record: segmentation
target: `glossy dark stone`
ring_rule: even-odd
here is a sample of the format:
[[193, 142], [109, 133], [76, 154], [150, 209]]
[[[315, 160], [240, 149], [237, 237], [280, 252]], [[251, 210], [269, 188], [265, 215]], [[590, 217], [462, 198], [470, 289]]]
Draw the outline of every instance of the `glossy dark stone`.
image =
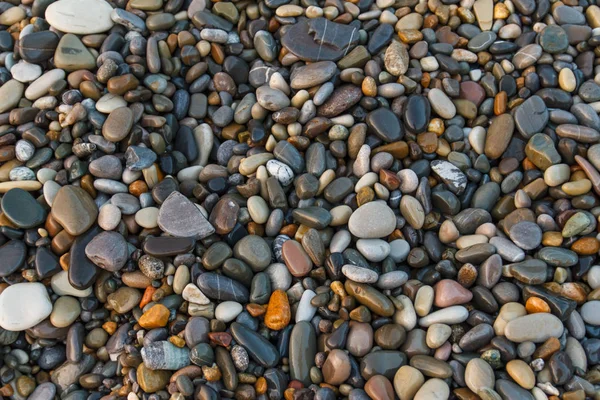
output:
[[12, 240], [0, 247], [0, 277], [5, 277], [15, 272], [22, 267], [25, 261], [27, 253], [27, 248], [24, 242], [16, 240]]
[[429, 123], [431, 110], [431, 107], [427, 98], [421, 95], [413, 95], [408, 98], [405, 108], [403, 120], [408, 130], [414, 133], [420, 133], [425, 131]]
[[49, 59], [54, 56], [54, 54], [59, 42], [59, 37], [53, 31], [40, 31], [38, 32], [33, 32], [28, 34], [21, 39], [19, 43], [19, 55], [26, 61], [32, 63], [40, 63]]
[[214, 273], [204, 273], [198, 278], [197, 283], [202, 292], [209, 298], [222, 301], [236, 301], [242, 303], [248, 303], [249, 294], [248, 289], [238, 282], [225, 276]]
[[26, 229], [32, 228], [41, 224], [45, 221], [46, 213], [42, 207], [33, 197], [30, 193], [22, 189], [14, 188], [5, 193], [1, 203], [4, 216], [15, 225], [19, 228]]
[[73, 287], [83, 290], [88, 288], [94, 283], [99, 272], [95, 264], [88, 259], [85, 253], [85, 248], [92, 239], [102, 231], [97, 225], [96, 225], [75, 239], [70, 250], [70, 254], [68, 276], [69, 281]]
[[163, 236], [157, 237], [148, 237], [143, 246], [144, 252], [155, 257], [164, 257], [187, 253], [193, 249], [195, 242], [194, 238], [182, 238]]
[[276, 366], [279, 362], [280, 356], [276, 348], [268, 341], [264, 337], [241, 324], [237, 322], [233, 322], [231, 325], [231, 334], [237, 342], [247, 350], [252, 359], [264, 367], [268, 368]]
[[554, 384], [558, 385], [562, 385], [569, 381], [573, 375], [574, 371], [574, 367], [570, 358], [565, 351], [559, 351], [554, 353], [550, 359], [548, 365], [552, 378]]
[[373, 111], [367, 115], [366, 122], [369, 128], [370, 132], [374, 134], [382, 140], [389, 143], [400, 140], [404, 135], [403, 129], [397, 116], [391, 111], [385, 108], [380, 108], [374, 111]]

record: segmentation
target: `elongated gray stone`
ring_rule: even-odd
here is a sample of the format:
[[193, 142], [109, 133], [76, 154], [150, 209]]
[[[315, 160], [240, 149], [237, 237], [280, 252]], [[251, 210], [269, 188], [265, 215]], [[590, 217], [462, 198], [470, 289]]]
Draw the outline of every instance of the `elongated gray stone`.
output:
[[314, 328], [308, 321], [300, 321], [293, 327], [290, 338], [289, 353], [290, 375], [292, 379], [300, 381], [307, 387], [311, 384], [310, 375], [310, 370], [314, 364], [314, 360], [317, 348], [316, 343], [316, 336]]

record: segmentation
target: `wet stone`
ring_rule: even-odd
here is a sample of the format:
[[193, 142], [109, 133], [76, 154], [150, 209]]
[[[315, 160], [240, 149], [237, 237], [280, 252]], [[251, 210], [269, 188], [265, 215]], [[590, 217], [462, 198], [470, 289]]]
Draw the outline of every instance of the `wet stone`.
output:
[[7, 191], [2, 198], [2, 210], [5, 217], [19, 228], [28, 229], [39, 225], [43, 223], [46, 217], [46, 213], [39, 203], [26, 191], [18, 188]]

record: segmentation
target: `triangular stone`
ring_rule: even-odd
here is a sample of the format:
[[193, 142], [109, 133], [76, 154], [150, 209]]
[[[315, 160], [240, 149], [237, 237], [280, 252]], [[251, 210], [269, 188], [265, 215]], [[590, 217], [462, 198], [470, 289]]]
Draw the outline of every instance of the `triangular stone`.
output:
[[94, 69], [96, 66], [96, 62], [95, 58], [75, 34], [65, 34], [61, 39], [55, 52], [54, 59], [54, 63], [57, 68], [63, 69], [69, 72], [84, 69]]
[[158, 224], [161, 229], [172, 236], [181, 237], [193, 237], [197, 239], [202, 239], [212, 234], [215, 230], [195, 204], [179, 192], [172, 192], [163, 203], [159, 211], [158, 218]]

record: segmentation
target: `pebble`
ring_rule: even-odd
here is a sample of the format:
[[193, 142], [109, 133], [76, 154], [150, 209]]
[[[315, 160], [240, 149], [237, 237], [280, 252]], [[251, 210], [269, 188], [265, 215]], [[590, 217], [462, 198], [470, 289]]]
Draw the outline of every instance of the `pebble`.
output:
[[563, 324], [557, 317], [552, 314], [546, 313], [538, 313], [519, 317], [508, 322], [505, 327], [504, 332], [507, 338], [512, 341], [518, 343], [529, 341], [537, 343], [543, 342], [552, 337], [559, 337], [563, 332], [564, 328]]
[[363, 207], [358, 208], [351, 216], [348, 222], [348, 228], [353, 235], [362, 239], [374, 239], [384, 237], [390, 234], [395, 227], [395, 218], [392, 210], [386, 204], [379, 202], [366, 203]]
[[106, 1], [102, 0], [61, 0], [49, 5], [46, 10], [45, 17], [50, 25], [58, 30], [63, 32], [84, 35], [106, 32], [113, 26], [113, 22], [110, 17], [112, 9]]
[[[22, 331], [31, 328], [39, 323], [49, 316], [52, 312], [53, 305], [43, 284], [35, 282], [31, 283], [27, 282], [12, 285], [4, 290], [0, 295], [0, 327], [10, 331]], [[27, 302], [22, 301], [23, 298], [28, 298]]]

